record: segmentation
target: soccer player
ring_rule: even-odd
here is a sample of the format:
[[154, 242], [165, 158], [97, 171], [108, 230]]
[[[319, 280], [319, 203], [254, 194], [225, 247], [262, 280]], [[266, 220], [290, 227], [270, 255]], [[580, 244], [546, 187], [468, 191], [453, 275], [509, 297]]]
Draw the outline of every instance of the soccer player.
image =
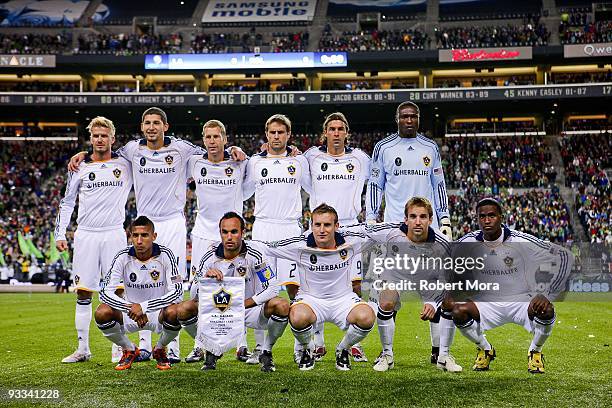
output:
[[[415, 259], [424, 254], [431, 258], [439, 258], [448, 256], [450, 251], [447, 237], [437, 230], [431, 228], [433, 220], [433, 210], [431, 204], [427, 199], [419, 197], [412, 197], [405, 205], [405, 218], [403, 223], [399, 224], [387, 223], [383, 224], [367, 225], [366, 230], [368, 236], [379, 243], [386, 244], [386, 258], [392, 258], [399, 254], [408, 255]], [[373, 288], [370, 293], [370, 301], [377, 305], [377, 321], [380, 338], [383, 349], [372, 368], [377, 371], [386, 371], [394, 367], [393, 341], [395, 330], [395, 317], [401, 306], [399, 291], [386, 289], [380, 290]], [[447, 312], [446, 322], [442, 321], [442, 330], [450, 330], [449, 340], [442, 343], [437, 361], [437, 367], [442, 370], [453, 372], [462, 372], [462, 367], [458, 365], [449, 353], [449, 348], [454, 332], [454, 326], [450, 320], [452, 316]], [[428, 291], [419, 293], [424, 300], [424, 304], [420, 314], [422, 320], [432, 321], [439, 320], [445, 312], [441, 307], [443, 296], [441, 292], [432, 292]], [[442, 270], [432, 270], [422, 267], [410, 276], [431, 282], [438, 280], [446, 280]], [[385, 271], [380, 276], [380, 280], [397, 283], [408, 278], [409, 271]]]
[[[177, 268], [176, 259], [169, 248], [155, 243], [156, 235], [153, 222], [145, 216], [140, 216], [132, 222], [130, 230], [132, 245], [117, 253], [105, 278], [103, 287], [100, 293], [100, 303], [95, 313], [96, 322], [105, 337], [122, 348], [123, 355], [115, 370], [128, 370], [141, 352], [131, 343], [126, 334], [143, 328], [155, 332], [162, 332], [153, 351], [153, 358], [157, 360], [157, 369], [168, 370], [171, 366], [166, 351], [167, 344], [178, 335], [181, 327], [177, 319], [177, 301], [183, 296], [182, 277]], [[115, 292], [122, 285], [125, 289], [124, 296], [120, 297]]]
[[269, 253], [280, 258], [295, 260], [299, 266], [300, 287], [289, 313], [289, 319], [292, 331], [304, 350], [297, 367], [301, 370], [310, 370], [314, 367], [315, 361], [310, 345], [313, 334], [313, 326], [319, 322], [331, 321], [347, 333], [336, 347], [336, 369], [345, 371], [350, 369], [349, 351], [353, 345], [364, 339], [371, 330], [375, 321], [373, 309], [354, 292], [351, 283], [351, 267], [354, 257], [358, 256], [372, 244], [365, 234], [348, 231], [342, 234], [338, 233], [338, 215], [335, 209], [325, 204], [321, 204], [312, 211], [311, 233], [277, 242], [269, 243]]
[[104, 117], [98, 116], [91, 121], [88, 126], [92, 151], [78, 171], [69, 173], [65, 195], [60, 204], [55, 227], [56, 247], [60, 252], [68, 249], [66, 233], [78, 196], [79, 203], [77, 220], [78, 228], [74, 235], [74, 259], [73, 268], [77, 297], [75, 316], [75, 324], [78, 340], [78, 347], [76, 351], [62, 360], [63, 363], [75, 363], [89, 360], [91, 356], [89, 344], [89, 331], [92, 315], [92, 293], [98, 291], [100, 281], [109, 269], [112, 258], [118, 251], [126, 246], [126, 236], [123, 226], [126, 202], [132, 186], [132, 178], [129, 163], [111, 152], [111, 147], [115, 140], [115, 128], [112, 121]]
[[[263, 372], [271, 372], [276, 370], [272, 355], [272, 347], [282, 335], [288, 322], [289, 302], [285, 299], [278, 296], [280, 289], [275, 272], [270, 266], [269, 260], [265, 255], [267, 248], [261, 243], [244, 240], [245, 221], [237, 212], [228, 212], [219, 220], [219, 227], [221, 242], [213, 244], [201, 259], [198, 271], [198, 277], [204, 276], [221, 280], [224, 276], [233, 277], [240, 276], [245, 278], [245, 323], [247, 327], [267, 331], [258, 359]], [[179, 305], [178, 317], [182, 325], [191, 336], [195, 338], [197, 333], [198, 309], [197, 290], [191, 300], [183, 302]], [[202, 370], [216, 370], [216, 362], [220, 357], [206, 350], [205, 363]]]
[[[290, 149], [287, 144], [291, 134], [291, 121], [284, 114], [274, 114], [266, 121], [265, 130], [268, 143], [268, 150], [251, 157], [247, 167], [247, 176], [244, 183], [245, 199], [255, 194], [255, 220], [252, 231], [252, 239], [262, 241], [274, 241], [300, 235], [302, 231], [299, 221], [302, 215], [302, 204], [301, 189], [310, 193], [311, 187], [310, 169], [306, 158], [302, 155], [292, 157]], [[293, 260], [270, 258], [272, 269], [278, 274], [279, 284], [286, 286], [290, 299], [294, 298], [298, 288], [297, 263]], [[261, 346], [259, 342], [247, 363], [252, 363], [258, 358]]]
[[[201, 259], [211, 245], [219, 240], [219, 220], [226, 212], [231, 211], [241, 214], [243, 209], [243, 182], [246, 172], [247, 161], [234, 161], [224, 149], [227, 142], [226, 130], [224, 124], [217, 120], [208, 120], [203, 127], [203, 142], [207, 153], [194, 155], [189, 158], [187, 168], [189, 177], [193, 178], [196, 186], [195, 192], [197, 197], [197, 214], [192, 232], [192, 278], [194, 278]], [[184, 360], [189, 363], [204, 360], [204, 350], [196, 344], [193, 350]], [[244, 362], [248, 357], [248, 349], [244, 346], [238, 349], [237, 357]], [[198, 285], [197, 281], [193, 281], [192, 285]]]
[[[349, 123], [344, 114], [340, 112], [328, 114], [324, 121], [321, 138], [322, 146], [309, 148], [304, 154], [309, 163], [312, 183], [312, 192], [310, 198], [310, 207], [315, 208], [325, 202], [338, 212], [340, 227], [357, 224], [357, 218], [362, 209], [362, 194], [370, 172], [370, 157], [360, 149], [348, 147], [348, 142], [350, 135]], [[323, 322], [319, 322], [316, 328], [314, 337], [315, 345], [314, 358], [319, 361], [326, 353]], [[362, 263], [359, 257], [353, 259], [352, 271], [353, 291], [361, 297]], [[365, 354], [360, 346], [357, 344], [351, 348], [351, 354], [355, 361], [367, 361]]]
[[[482, 332], [509, 323], [519, 324], [534, 335], [528, 351], [528, 373], [544, 373], [543, 345], [552, 332], [555, 320], [555, 310], [550, 300], [562, 291], [573, 263], [573, 256], [569, 250], [539, 239], [531, 235], [508, 229], [502, 222], [502, 207], [495, 199], [485, 198], [477, 203], [476, 212], [481, 230], [469, 233], [458, 241], [463, 245], [469, 243], [467, 248], [459, 246], [458, 250], [484, 259], [484, 266], [481, 270], [473, 269], [471, 279], [483, 282], [496, 282], [500, 284], [500, 291], [492, 296], [487, 292], [478, 292], [472, 299], [465, 302], [454, 302], [452, 313], [453, 319], [462, 334], [478, 346], [477, 356], [473, 367], [474, 371], [484, 371], [489, 369], [490, 362], [496, 358], [496, 352]], [[553, 272], [551, 283], [545, 294], [536, 292], [535, 274], [540, 266], [545, 264], [551, 265]]]
[[[403, 223], [404, 215], [404, 205], [411, 197], [422, 197], [427, 199], [433, 204], [435, 211], [432, 227], [439, 230], [452, 241], [452, 231], [449, 215], [447, 194], [440, 154], [437, 144], [432, 140], [418, 133], [420, 113], [418, 106], [411, 102], [407, 101], [400, 104], [396, 110], [397, 132], [378, 142], [375, 146], [372, 158], [371, 172], [366, 195], [366, 215], [368, 222], [375, 222], [378, 216], [383, 194], [385, 199], [384, 222]], [[432, 344], [431, 363], [436, 364], [439, 351], [439, 325], [430, 321]]]

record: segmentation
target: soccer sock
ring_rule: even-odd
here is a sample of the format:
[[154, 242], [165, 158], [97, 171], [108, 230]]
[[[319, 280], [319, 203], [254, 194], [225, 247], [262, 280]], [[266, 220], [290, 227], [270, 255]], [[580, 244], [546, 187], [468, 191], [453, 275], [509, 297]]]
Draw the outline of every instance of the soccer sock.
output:
[[75, 326], [78, 338], [78, 350], [85, 352], [89, 352], [89, 330], [92, 317], [92, 298], [87, 299], [78, 299], [76, 303], [75, 316]]
[[180, 324], [176, 326], [164, 321], [162, 323], [162, 330], [159, 338], [157, 343], [155, 347], [158, 348], [162, 348], [169, 344], [173, 340], [177, 337], [181, 328]]
[[139, 332], [139, 349], [151, 351], [152, 349], [152, 334], [150, 330], [142, 330], [140, 331]]
[[461, 325], [457, 324], [457, 327], [463, 335], [484, 350], [491, 350], [491, 346], [484, 336], [480, 327], [480, 323], [472, 319], [469, 320], [469, 321]]
[[120, 346], [125, 350], [134, 350], [135, 348], [133, 344], [126, 335], [122, 327], [118, 322], [113, 320], [107, 323], [102, 324], [98, 324], [99, 329], [102, 331], [103, 335], [107, 338], [112, 342]]
[[296, 329], [291, 325], [291, 329], [296, 339], [303, 348], [309, 348], [309, 344], [311, 341], [313, 334], [313, 325], [309, 325], [302, 329]]
[[344, 349], [348, 350], [355, 344], [363, 340], [372, 329], [372, 327], [365, 329], [361, 328], [355, 324], [351, 324], [347, 330], [344, 337], [338, 345], [336, 350], [340, 350]]
[[439, 348], [439, 356], [444, 356], [449, 354], [449, 350], [454, 338], [455, 330], [455, 325], [450, 314], [442, 310], [439, 326]]
[[432, 348], [439, 348], [440, 344], [440, 328], [439, 323], [430, 321], [430, 336], [431, 340]]
[[240, 341], [238, 345], [238, 348], [244, 347], [248, 347], [247, 340], [247, 331], [246, 326]]
[[262, 350], [270, 351], [276, 342], [282, 335], [288, 323], [288, 317], [280, 317], [272, 314], [268, 321], [267, 332], [264, 342]]
[[379, 306], [377, 314], [377, 321], [379, 334], [381, 343], [384, 351], [386, 351], [392, 355], [393, 353], [393, 347], [395, 327], [395, 321], [394, 317], [397, 313], [394, 311], [384, 311]]
[[537, 317], [533, 318], [534, 334], [530, 347], [530, 351], [534, 351], [541, 352], [544, 344], [547, 339], [551, 334], [553, 329], [555, 320], [555, 315], [551, 320], [542, 320]]
[[[169, 351], [171, 351], [177, 358], [180, 357], [180, 353], [179, 336], [175, 336], [168, 344], [167, 343]], [[180, 326], [179, 329], [180, 331]]]
[[324, 322], [316, 322], [314, 328], [315, 326], [314, 337], [314, 343], [316, 347], [325, 345], [324, 332]]
[[256, 344], [255, 348], [261, 350], [262, 345], [264, 344], [265, 338], [265, 331], [263, 330], [256, 329], [255, 328], [254, 333]]
[[181, 325], [190, 336], [195, 339], [197, 335], [198, 318], [197, 314], [191, 318], [186, 320], [179, 320], [179, 321]]

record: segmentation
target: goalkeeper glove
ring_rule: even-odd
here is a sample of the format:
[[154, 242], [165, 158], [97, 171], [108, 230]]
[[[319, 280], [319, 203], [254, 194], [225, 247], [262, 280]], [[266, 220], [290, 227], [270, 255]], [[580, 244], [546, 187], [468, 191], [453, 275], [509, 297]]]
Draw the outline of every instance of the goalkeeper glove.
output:
[[443, 217], [440, 221], [440, 231], [445, 235], [446, 235], [449, 240], [452, 241], [452, 229], [450, 219], [447, 217]]

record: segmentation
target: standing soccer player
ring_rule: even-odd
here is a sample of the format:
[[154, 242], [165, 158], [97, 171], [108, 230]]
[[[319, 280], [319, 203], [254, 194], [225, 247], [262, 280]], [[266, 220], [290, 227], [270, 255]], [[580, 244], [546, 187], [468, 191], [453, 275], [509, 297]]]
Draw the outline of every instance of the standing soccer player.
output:
[[[437, 144], [432, 140], [418, 133], [420, 115], [420, 111], [417, 105], [408, 101], [400, 104], [396, 110], [396, 120], [399, 131], [376, 143], [373, 153], [371, 171], [366, 197], [366, 214], [368, 222], [374, 222], [378, 217], [383, 195], [385, 200], [384, 222], [402, 223], [404, 219], [404, 205], [411, 197], [424, 197], [433, 204], [435, 211], [432, 227], [439, 230], [452, 241], [452, 231], [449, 215], [447, 194], [440, 154]], [[436, 364], [439, 351], [440, 333], [446, 331], [436, 323], [430, 322], [432, 344], [431, 363]]]
[[[485, 198], [477, 204], [476, 209], [480, 230], [468, 234], [459, 240], [461, 246], [457, 249], [475, 259], [481, 256], [484, 260], [484, 268], [472, 270], [470, 279], [499, 284], [499, 291], [491, 293], [481, 291], [466, 302], [455, 302], [452, 312], [453, 320], [463, 335], [478, 346], [477, 356], [473, 367], [474, 371], [484, 371], [489, 369], [490, 362], [496, 358], [496, 352], [482, 332], [509, 323], [516, 323], [534, 335], [528, 351], [528, 373], [544, 373], [544, 362], [542, 347], [552, 332], [555, 320], [555, 310], [550, 300], [559, 294], [564, 288], [573, 264], [573, 256], [570, 250], [539, 239], [531, 235], [508, 229], [502, 222], [502, 206], [493, 198]], [[549, 264], [553, 273], [546, 294], [537, 292], [535, 275], [541, 265]]]
[[[360, 149], [347, 146], [350, 133], [349, 123], [344, 114], [336, 112], [328, 115], [324, 120], [321, 138], [322, 146], [309, 148], [304, 155], [309, 162], [312, 184], [312, 192], [310, 198], [310, 207], [315, 208], [325, 202], [338, 212], [340, 227], [357, 224], [357, 218], [362, 209], [362, 194], [370, 172], [370, 157]], [[316, 328], [314, 337], [315, 345], [314, 355], [318, 362], [326, 353], [323, 322], [319, 322]], [[360, 257], [355, 257], [353, 260], [352, 271], [353, 291], [361, 297], [362, 263]], [[368, 361], [360, 345], [356, 344], [351, 350], [354, 361]]]
[[100, 281], [109, 269], [112, 258], [118, 251], [126, 246], [126, 234], [123, 228], [127, 198], [132, 186], [132, 178], [129, 163], [111, 152], [111, 147], [115, 140], [115, 129], [113, 121], [100, 116], [93, 119], [88, 126], [92, 151], [78, 171], [69, 173], [65, 195], [60, 203], [55, 230], [57, 250], [62, 251], [68, 249], [66, 233], [78, 196], [79, 203], [77, 220], [78, 228], [74, 235], [74, 260], [73, 267], [77, 296], [75, 315], [75, 323], [78, 339], [78, 347], [76, 351], [62, 360], [63, 363], [75, 363], [89, 360], [91, 356], [89, 345], [89, 329], [92, 316], [92, 293], [98, 291]]
[[[109, 340], [123, 349], [123, 355], [115, 370], [129, 370], [141, 351], [131, 343], [126, 334], [143, 328], [151, 331], [162, 332], [153, 351], [153, 358], [157, 360], [157, 368], [161, 370], [169, 370], [171, 365], [166, 352], [166, 347], [179, 333], [181, 326], [177, 319], [177, 302], [183, 296], [182, 277], [177, 268], [176, 260], [169, 248], [154, 243], [156, 235], [152, 221], [146, 217], [141, 216], [134, 220], [130, 228], [132, 245], [117, 253], [105, 278], [104, 285], [100, 293], [100, 304], [96, 310], [95, 317], [98, 327]], [[125, 287], [124, 297], [119, 296], [114, 292], [121, 286]]]
[[[255, 194], [255, 220], [252, 231], [252, 239], [262, 241], [275, 241], [299, 235], [303, 232], [299, 221], [302, 215], [302, 204], [301, 189], [310, 194], [311, 186], [309, 163], [303, 155], [291, 157], [287, 144], [291, 134], [291, 121], [285, 115], [275, 114], [266, 121], [265, 130], [269, 149], [250, 158], [247, 168], [247, 176], [244, 183], [245, 199]], [[279, 284], [287, 287], [287, 292], [292, 300], [295, 296], [299, 284], [297, 272], [297, 263], [293, 260], [271, 258], [271, 267], [278, 274]], [[261, 344], [257, 344], [248, 362], [256, 363], [260, 350]]]

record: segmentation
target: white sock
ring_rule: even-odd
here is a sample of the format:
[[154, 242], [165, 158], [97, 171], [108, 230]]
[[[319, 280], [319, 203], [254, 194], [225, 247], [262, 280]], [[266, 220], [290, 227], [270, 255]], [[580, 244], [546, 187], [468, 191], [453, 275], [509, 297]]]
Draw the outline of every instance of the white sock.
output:
[[347, 330], [344, 337], [338, 345], [336, 350], [340, 350], [344, 349], [349, 350], [355, 344], [363, 340], [367, 335], [371, 331], [372, 327], [365, 329], [361, 328], [354, 324], [351, 324]]
[[530, 351], [534, 351], [541, 352], [544, 344], [547, 339], [551, 334], [553, 329], [555, 320], [555, 315], [551, 320], [543, 320], [536, 317], [533, 319], [534, 335], [530, 347]]
[[451, 317], [445, 317], [445, 312], [442, 312], [439, 325], [439, 348], [439, 356], [444, 356], [449, 354], [449, 350], [454, 338], [455, 331], [456, 327]]
[[313, 325], [310, 325], [302, 329], [296, 329], [291, 325], [291, 329], [296, 339], [301, 346], [302, 349], [308, 348], [312, 338], [313, 334]]
[[89, 332], [92, 315], [92, 298], [87, 299], [78, 299], [76, 303], [75, 314], [75, 327], [77, 332], [78, 342], [78, 350], [84, 352], [89, 352]]
[[395, 321], [394, 317], [397, 313], [394, 311], [384, 311], [379, 306], [377, 314], [377, 321], [379, 334], [381, 343], [383, 350], [393, 355], [393, 347], [395, 327]]
[[256, 344], [255, 348], [261, 350], [265, 340], [265, 331], [263, 330], [256, 329], [255, 328], [254, 333]]
[[282, 335], [288, 323], [288, 317], [282, 317], [273, 315], [268, 319], [267, 334], [265, 338], [262, 350], [270, 351], [276, 342]]
[[113, 321], [106, 323], [98, 325], [104, 336], [114, 343], [121, 347], [125, 350], [134, 350], [135, 348], [133, 344], [126, 335], [124, 330], [122, 326], [118, 322], [113, 320]]
[[430, 336], [432, 347], [438, 347], [439, 349], [440, 343], [440, 330], [439, 323], [430, 321]]
[[180, 331], [181, 327], [180, 325], [176, 326], [170, 324], [164, 321], [162, 324], [162, 330], [160, 336], [156, 345], [156, 348], [162, 348], [168, 345], [172, 341], [177, 338]]
[[198, 317], [196, 314], [195, 316], [189, 319], [185, 320], [179, 320], [180, 323], [182, 327], [191, 337], [195, 339], [197, 335]]
[[480, 323], [472, 319], [462, 325], [457, 325], [457, 327], [464, 336], [484, 350], [491, 350], [491, 346], [487, 340], [484, 336], [482, 331], [480, 327]]
[[243, 333], [242, 337], [239, 343], [238, 348], [244, 347], [248, 347], [247, 340], [247, 329], [245, 326], [245, 329]]
[[[171, 338], [168, 344], [167, 342], [169, 352], [170, 351], [172, 351], [177, 358], [180, 357], [180, 353], [179, 336], [175, 336], [172, 340]], [[180, 331], [180, 326], [179, 329]], [[160, 339], [161, 341], [161, 336]]]
[[142, 330], [140, 331], [139, 332], [139, 349], [151, 351], [152, 349], [152, 334], [150, 330]]
[[317, 322], [314, 327], [315, 328], [314, 335], [314, 343], [316, 347], [323, 346], [325, 345], [324, 330], [324, 322]]

